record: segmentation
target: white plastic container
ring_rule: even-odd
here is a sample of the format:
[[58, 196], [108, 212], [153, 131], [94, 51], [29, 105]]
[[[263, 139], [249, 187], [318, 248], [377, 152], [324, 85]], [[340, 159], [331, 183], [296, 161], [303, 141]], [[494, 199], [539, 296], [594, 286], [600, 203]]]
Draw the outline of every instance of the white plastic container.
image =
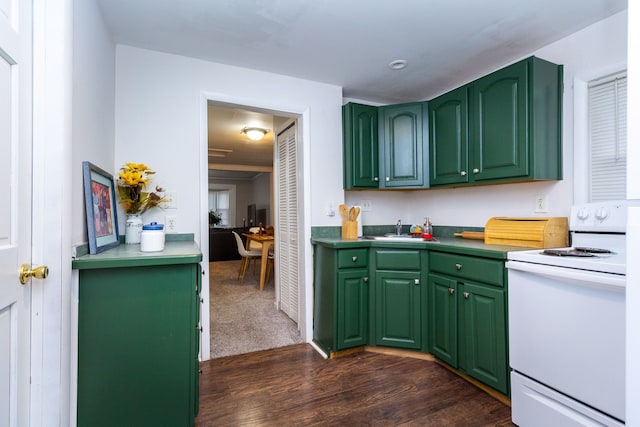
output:
[[165, 239], [164, 226], [155, 222], [151, 222], [151, 223], [143, 225], [140, 240], [140, 250], [143, 252], [152, 252], [161, 251], [164, 249]]

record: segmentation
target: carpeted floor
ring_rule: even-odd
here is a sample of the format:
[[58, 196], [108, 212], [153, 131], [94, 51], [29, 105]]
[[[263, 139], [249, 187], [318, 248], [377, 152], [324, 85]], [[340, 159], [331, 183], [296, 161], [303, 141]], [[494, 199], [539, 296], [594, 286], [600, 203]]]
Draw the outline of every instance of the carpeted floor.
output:
[[241, 261], [221, 261], [210, 263], [210, 303], [211, 357], [216, 358], [296, 344], [303, 342], [296, 324], [285, 314], [275, 308], [275, 293], [273, 280], [267, 283], [263, 292], [259, 291], [259, 264], [254, 275], [252, 266], [248, 270], [243, 285], [237, 277]]

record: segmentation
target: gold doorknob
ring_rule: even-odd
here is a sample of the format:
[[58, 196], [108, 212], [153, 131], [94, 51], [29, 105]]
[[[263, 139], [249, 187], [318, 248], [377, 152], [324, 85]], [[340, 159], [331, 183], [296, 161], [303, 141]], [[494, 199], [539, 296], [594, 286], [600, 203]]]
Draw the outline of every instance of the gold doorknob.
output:
[[28, 264], [21, 264], [19, 271], [19, 277], [20, 283], [24, 285], [28, 282], [31, 277], [34, 277], [38, 279], [46, 279], [49, 273], [49, 270], [47, 266], [41, 266], [31, 269], [31, 266]]

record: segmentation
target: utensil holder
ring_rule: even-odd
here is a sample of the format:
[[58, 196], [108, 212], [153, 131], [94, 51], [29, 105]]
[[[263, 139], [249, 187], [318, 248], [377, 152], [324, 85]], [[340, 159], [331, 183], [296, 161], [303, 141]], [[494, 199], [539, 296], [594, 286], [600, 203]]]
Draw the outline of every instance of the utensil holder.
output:
[[358, 235], [358, 221], [353, 221], [346, 220], [342, 222], [342, 239], [349, 240], [353, 239], [357, 239]]

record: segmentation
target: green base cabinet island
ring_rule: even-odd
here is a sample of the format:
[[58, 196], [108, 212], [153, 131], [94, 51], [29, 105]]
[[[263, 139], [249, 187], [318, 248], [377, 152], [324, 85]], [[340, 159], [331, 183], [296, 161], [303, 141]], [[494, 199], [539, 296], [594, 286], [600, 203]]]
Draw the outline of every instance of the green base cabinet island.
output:
[[366, 345], [368, 341], [369, 291], [368, 248], [354, 248], [336, 249], [318, 245], [314, 245], [314, 341], [327, 355], [345, 349]]
[[530, 57], [481, 78], [428, 102], [430, 186], [451, 186], [539, 180], [562, 180], [562, 86], [563, 67], [535, 57]]
[[82, 256], [72, 262], [73, 268], [79, 270], [77, 422], [77, 426], [192, 426], [198, 410], [198, 377], [199, 325], [201, 277], [200, 262], [203, 256], [193, 241], [166, 242], [165, 251], [152, 253], [141, 253], [138, 245], [122, 245], [99, 254]]
[[427, 251], [422, 250], [398, 249], [383, 249], [377, 248], [371, 250], [375, 291], [371, 306], [376, 308], [372, 312], [370, 324], [375, 326], [372, 330], [372, 341], [375, 345], [425, 351], [428, 349], [428, 329], [426, 325], [427, 303], [428, 292], [426, 287], [427, 257]]
[[429, 259], [431, 271], [429, 275], [431, 346], [431, 352], [439, 359], [466, 374], [505, 394], [509, 394], [507, 348], [506, 275], [503, 261], [486, 259], [462, 255], [437, 252], [430, 252]]

